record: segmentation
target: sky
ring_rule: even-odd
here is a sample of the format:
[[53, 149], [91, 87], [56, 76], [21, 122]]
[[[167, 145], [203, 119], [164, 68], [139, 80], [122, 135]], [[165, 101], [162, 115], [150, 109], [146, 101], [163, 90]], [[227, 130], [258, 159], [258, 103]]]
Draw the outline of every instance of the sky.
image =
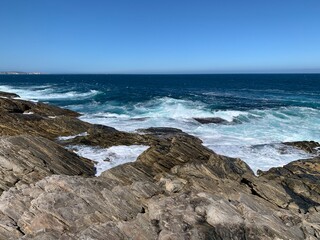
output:
[[37, 71], [45, 73], [236, 73], [267, 72], [320, 72], [320, 0], [315, 0], [225, 0], [221, 1], [213, 0], [118, 0], [112, 1], [100, 0], [0, 0], [0, 71]]

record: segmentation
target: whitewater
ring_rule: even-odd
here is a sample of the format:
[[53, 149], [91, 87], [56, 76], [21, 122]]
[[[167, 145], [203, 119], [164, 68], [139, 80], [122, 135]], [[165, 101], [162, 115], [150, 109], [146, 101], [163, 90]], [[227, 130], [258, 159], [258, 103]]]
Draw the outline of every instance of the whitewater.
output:
[[[18, 94], [21, 98], [34, 101], [43, 101], [82, 113], [81, 120], [92, 123], [110, 126], [122, 131], [134, 132], [140, 129], [151, 127], [171, 127], [178, 128], [201, 139], [204, 145], [219, 154], [243, 159], [255, 172], [259, 169], [266, 170], [272, 167], [282, 166], [290, 161], [312, 157], [309, 154], [282, 144], [282, 142], [299, 141], [320, 141], [320, 100], [319, 75], [314, 75], [272, 76], [265, 80], [258, 75], [256, 81], [253, 76], [214, 77], [202, 77], [164, 76], [160, 79], [150, 76], [118, 77], [86, 76], [76, 75], [71, 77], [58, 75], [49, 78], [38, 76], [34, 80], [30, 75], [27, 80], [22, 76], [14, 81], [7, 77], [0, 78], [0, 91], [13, 92]], [[134, 161], [148, 146], [122, 146], [103, 149], [80, 146], [74, 146], [73, 150], [80, 155], [98, 161], [98, 174], [106, 169], [125, 162]], [[210, 118], [217, 117], [227, 120], [226, 124], [201, 124], [193, 118]]]

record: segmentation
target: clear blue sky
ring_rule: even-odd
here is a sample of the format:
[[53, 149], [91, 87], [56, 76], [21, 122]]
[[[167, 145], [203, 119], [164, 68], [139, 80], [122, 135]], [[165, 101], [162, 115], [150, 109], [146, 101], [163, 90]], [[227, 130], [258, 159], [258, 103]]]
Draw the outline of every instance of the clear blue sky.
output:
[[49, 73], [200, 73], [223, 72], [320, 72], [320, 0], [225, 0], [221, 1], [209, 0], [126, 0], [102, 1], [94, 0], [0, 0], [0, 71], [12, 70], [25, 71], [39, 71]]

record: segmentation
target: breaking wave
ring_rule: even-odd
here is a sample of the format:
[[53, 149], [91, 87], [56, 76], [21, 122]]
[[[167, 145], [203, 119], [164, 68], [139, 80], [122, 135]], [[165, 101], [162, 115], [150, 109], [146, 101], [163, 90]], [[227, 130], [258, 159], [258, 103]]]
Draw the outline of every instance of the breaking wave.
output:
[[50, 85], [46, 85], [42, 86], [34, 86], [26, 88], [22, 87], [18, 87], [14, 88], [9, 86], [0, 86], [0, 91], [10, 92], [18, 94], [22, 99], [31, 100], [49, 101], [62, 100], [67, 101], [80, 100], [90, 98], [95, 96], [99, 94], [100, 92], [96, 90], [90, 90], [86, 92], [70, 91], [62, 91], [58, 89], [56, 89], [57, 87]]
[[[266, 170], [271, 167], [283, 165], [293, 160], [310, 157], [310, 155], [292, 148], [284, 147], [280, 142], [291, 141], [302, 141], [311, 140], [320, 142], [320, 91], [316, 79], [311, 83], [301, 85], [301, 81], [291, 82], [296, 85], [289, 87], [289, 82], [277, 85], [277, 81], [256, 81], [254, 86], [244, 80], [240, 83], [248, 86], [236, 88], [233, 80], [232, 89], [223, 82], [210, 80], [200, 83], [196, 81], [187, 82], [186, 88], [179, 80], [170, 80], [174, 83], [163, 80], [166, 86], [162, 88], [162, 82], [143, 81], [138, 79], [134, 81], [127, 80], [121, 75], [121, 81], [104, 78], [100, 81], [94, 81], [94, 76], [89, 76], [86, 81], [82, 75], [80, 81], [76, 75], [66, 81], [60, 76], [53, 80], [37, 83], [38, 79], [27, 85], [22, 81], [16, 84], [7, 81], [4, 85], [0, 85], [0, 91], [17, 93], [23, 99], [49, 102], [82, 113], [81, 119], [88, 122], [102, 124], [124, 131], [134, 132], [138, 129], [152, 127], [171, 127], [178, 128], [201, 139], [206, 146], [218, 153], [229, 156], [242, 158], [255, 170], [259, 169]], [[118, 149], [111, 162], [99, 160], [105, 156], [109, 156], [110, 150], [82, 147], [77, 150], [79, 154], [98, 159], [103, 166], [115, 166], [117, 162], [121, 164], [123, 159], [136, 159], [127, 156], [122, 158], [122, 153], [132, 151], [124, 148]], [[221, 124], [201, 124], [193, 118], [221, 118], [226, 121]]]

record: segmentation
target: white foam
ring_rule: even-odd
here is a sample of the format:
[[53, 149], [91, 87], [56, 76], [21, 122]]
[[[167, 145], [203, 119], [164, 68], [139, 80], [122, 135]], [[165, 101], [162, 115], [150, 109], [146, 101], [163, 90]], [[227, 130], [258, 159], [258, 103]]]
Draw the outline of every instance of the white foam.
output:
[[121, 146], [114, 146], [109, 148], [105, 148], [85, 146], [78, 145], [70, 147], [74, 152], [80, 156], [90, 159], [96, 162], [96, 176], [99, 176], [103, 172], [111, 168], [124, 163], [131, 162], [135, 161], [140, 154], [150, 147], [141, 145]]
[[219, 154], [242, 159], [244, 161], [250, 166], [252, 170], [256, 173], [259, 169], [264, 171], [269, 169], [273, 167], [278, 167], [283, 166], [295, 160], [302, 159], [306, 159], [314, 156], [301, 150], [288, 146], [281, 144], [268, 144], [266, 145], [256, 145], [252, 146], [234, 145], [206, 145], [210, 148]]
[[[134, 132], [138, 129], [152, 127], [171, 127], [178, 128], [203, 140], [204, 144], [217, 153], [232, 157], [237, 157], [241, 158], [248, 163], [250, 167], [256, 171], [257, 169], [266, 170], [271, 167], [281, 166], [295, 160], [311, 157], [312, 156], [305, 153], [299, 152], [292, 148], [284, 154], [278, 148], [276, 143], [295, 141], [309, 141], [311, 140], [320, 142], [320, 110], [302, 107], [283, 107], [276, 109], [241, 111], [226, 111], [208, 112], [200, 116], [206, 116], [221, 117], [230, 122], [236, 119], [239, 124], [222, 125], [216, 124], [201, 125], [192, 120], [193, 117], [198, 117], [200, 107], [195, 111], [189, 111], [189, 107], [185, 106], [168, 106], [172, 109], [166, 110], [162, 109], [158, 114], [143, 112], [136, 114], [136, 109], [125, 116], [113, 117], [103, 117], [102, 113], [98, 118], [94, 115], [83, 115], [81, 119], [88, 122], [102, 124], [124, 131]], [[252, 146], [266, 144], [264, 148], [252, 148]], [[178, 109], [180, 113], [174, 115], [168, 114], [175, 111], [174, 109]], [[147, 117], [139, 121], [135, 121], [134, 118], [142, 118]], [[183, 104], [180, 100], [176, 103]], [[186, 112], [182, 114], [181, 109]], [[138, 107], [141, 111], [142, 106]]]
[[248, 115], [248, 112], [240, 111], [234, 111], [230, 110], [226, 111], [218, 110], [213, 113], [214, 117], [218, 117], [226, 120], [230, 122], [231, 122], [237, 117], [241, 115], [245, 116]]
[[[270, 167], [280, 166], [294, 160], [308, 156], [293, 151], [281, 155], [278, 148], [272, 144], [290, 141], [300, 141], [311, 140], [320, 142], [320, 110], [303, 107], [280, 107], [275, 109], [242, 111], [228, 110], [210, 111], [208, 105], [202, 102], [163, 97], [139, 103], [129, 107], [112, 102], [101, 104], [93, 101], [85, 105], [71, 105], [67, 107], [85, 114], [79, 118], [85, 121], [96, 124], [101, 124], [113, 127], [119, 130], [133, 132], [138, 129], [152, 127], [171, 127], [178, 128], [203, 140], [204, 144], [218, 153], [233, 157], [240, 157], [248, 163], [255, 170], [259, 168], [265, 170]], [[100, 92], [94, 90], [84, 93], [69, 91], [65, 93], [56, 92], [55, 86], [36, 86], [33, 88], [14, 88], [7, 86], [0, 86], [0, 91], [13, 92], [18, 94], [25, 99], [54, 100], [60, 99], [69, 100], [91, 97]], [[219, 117], [231, 122], [236, 122], [241, 124], [227, 125], [212, 124], [202, 125], [192, 119], [196, 117], [200, 118], [211, 117]], [[258, 148], [252, 148], [252, 146], [267, 144], [266, 147]]]
[[9, 92], [18, 94], [21, 98], [22, 99], [37, 101], [39, 100], [43, 101], [44, 100], [52, 100], [50, 101], [59, 100], [76, 100], [89, 98], [94, 96], [100, 93], [99, 91], [95, 90], [91, 90], [87, 92], [81, 92], [73, 91], [61, 92], [53, 86], [48, 85], [40, 86], [28, 86], [28, 88], [19, 87], [15, 87], [15, 88], [9, 86], [1, 85], [0, 87], [0, 91]]
[[89, 134], [86, 132], [81, 133], [76, 135], [68, 136], [62, 136], [58, 137], [58, 141], [59, 139], [60, 141], [73, 139], [80, 136], [86, 136]]

